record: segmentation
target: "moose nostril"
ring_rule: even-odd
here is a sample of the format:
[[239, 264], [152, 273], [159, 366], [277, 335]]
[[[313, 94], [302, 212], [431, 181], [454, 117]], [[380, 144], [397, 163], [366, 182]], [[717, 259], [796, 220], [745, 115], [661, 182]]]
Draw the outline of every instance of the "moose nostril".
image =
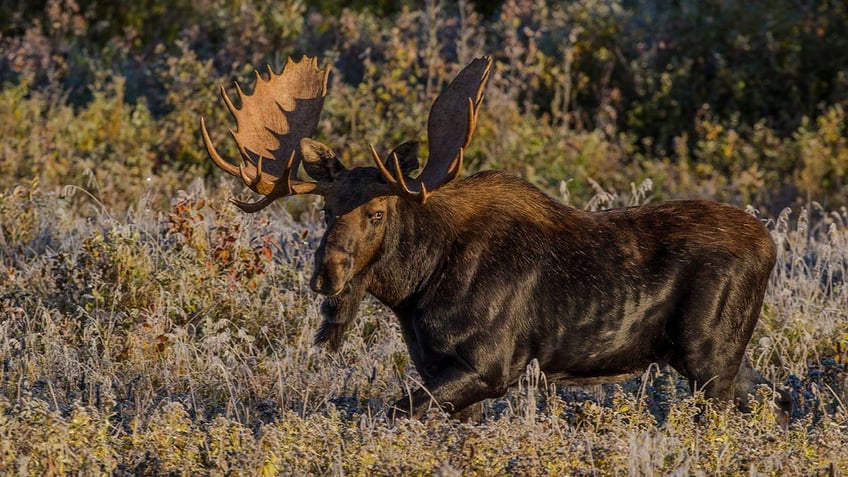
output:
[[314, 275], [312, 279], [310, 284], [310, 288], [315, 292], [320, 292], [320, 290], [323, 285], [323, 281], [320, 275]]

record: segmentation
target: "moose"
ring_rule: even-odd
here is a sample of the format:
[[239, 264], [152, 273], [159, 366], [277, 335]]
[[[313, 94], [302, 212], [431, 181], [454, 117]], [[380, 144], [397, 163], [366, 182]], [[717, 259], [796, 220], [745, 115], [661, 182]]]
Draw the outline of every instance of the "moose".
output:
[[[319, 70], [316, 58], [288, 59], [280, 75], [268, 67], [269, 80], [258, 74], [253, 94], [245, 94], [236, 83], [241, 106], [237, 108], [221, 86], [222, 98], [238, 125], [230, 132], [242, 157], [238, 167], [219, 155], [201, 118], [202, 139], [212, 162], [264, 197], [254, 203], [229, 199], [246, 212], [256, 212], [279, 198], [300, 194], [322, 195], [326, 229], [315, 255], [310, 287], [326, 298], [322, 305], [323, 322], [314, 340], [336, 350], [367, 292], [396, 314], [410, 356], [425, 385], [398, 400], [389, 414], [420, 418], [433, 402], [458, 419], [476, 416], [482, 400], [501, 396], [518, 381], [534, 358], [548, 378], [575, 385], [616, 381], [641, 373], [653, 363], [668, 364], [688, 379], [692, 390], [702, 390], [707, 398], [733, 402], [745, 412], [758, 385], [772, 386], [751, 364], [744, 353], [757, 321], [777, 252], [768, 231], [755, 217], [731, 206], [703, 200], [678, 200], [596, 212], [579, 210], [559, 202], [521, 178], [501, 171], [484, 171], [460, 179], [465, 151], [471, 140], [493, 61], [488, 56], [473, 60], [432, 103], [427, 123], [428, 159], [417, 177], [419, 142], [406, 141], [382, 158], [372, 144], [373, 167], [345, 168], [330, 147], [311, 139], [326, 95], [329, 66]], [[791, 412], [792, 399], [785, 391], [776, 390], [773, 404], [780, 416]], [[297, 179], [300, 163], [312, 180]]]

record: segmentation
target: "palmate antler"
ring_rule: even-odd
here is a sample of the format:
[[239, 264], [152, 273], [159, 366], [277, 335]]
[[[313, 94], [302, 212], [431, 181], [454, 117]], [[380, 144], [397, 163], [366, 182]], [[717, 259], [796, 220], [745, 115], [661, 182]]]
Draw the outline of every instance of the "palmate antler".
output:
[[428, 122], [429, 153], [426, 165], [416, 179], [405, 179], [397, 156], [393, 154], [388, 162], [395, 171], [391, 171], [385, 165], [372, 145], [371, 150], [375, 163], [385, 181], [394, 194], [416, 200], [424, 203], [430, 193], [458, 176], [461, 171], [464, 158], [464, 151], [471, 141], [476, 125], [477, 115], [482, 102], [484, 89], [489, 77], [492, 61], [490, 57], [486, 56], [474, 60], [463, 69], [449, 85], [446, 90], [439, 95], [431, 107]]
[[203, 117], [200, 124], [203, 140], [210, 158], [223, 170], [242, 179], [249, 188], [265, 197], [253, 203], [229, 199], [246, 212], [255, 212], [267, 206], [277, 198], [299, 194], [324, 194], [324, 186], [315, 182], [297, 181], [296, 174], [301, 159], [298, 146], [302, 138], [311, 136], [316, 127], [326, 94], [329, 68], [318, 69], [316, 58], [304, 57], [299, 63], [289, 58], [280, 74], [276, 74], [268, 67], [269, 80], [265, 80], [256, 71], [256, 83], [252, 94], [245, 94], [236, 81], [235, 85], [241, 104], [240, 108], [235, 107], [222, 86], [221, 93], [224, 102], [237, 122], [237, 129], [230, 132], [238, 147], [242, 160], [238, 167], [220, 156], [212, 143]]

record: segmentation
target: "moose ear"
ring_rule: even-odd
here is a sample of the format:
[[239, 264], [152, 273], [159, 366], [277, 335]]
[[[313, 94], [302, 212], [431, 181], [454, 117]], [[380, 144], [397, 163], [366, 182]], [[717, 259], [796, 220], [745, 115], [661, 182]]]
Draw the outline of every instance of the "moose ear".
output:
[[394, 156], [396, 154], [403, 174], [407, 176], [419, 168], [418, 152], [419, 148], [419, 142], [412, 140], [413, 141], [408, 141], [396, 147], [388, 156], [384, 162], [385, 166], [391, 171], [394, 171]]
[[310, 138], [303, 138], [300, 142], [300, 148], [303, 159], [303, 166], [308, 175], [319, 182], [332, 182], [345, 168], [338, 160], [334, 151], [329, 147], [320, 142], [314, 140]]

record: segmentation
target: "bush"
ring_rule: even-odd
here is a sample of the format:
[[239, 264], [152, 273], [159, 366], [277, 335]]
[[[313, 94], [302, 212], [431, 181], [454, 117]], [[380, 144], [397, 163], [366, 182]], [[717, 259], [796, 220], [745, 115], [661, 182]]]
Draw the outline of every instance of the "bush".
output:
[[[86, 188], [107, 204], [122, 203], [142, 193], [151, 175], [168, 177], [161, 193], [169, 194], [190, 175], [210, 173], [212, 169], [198, 144], [197, 117], [203, 114], [219, 132], [230, 122], [214, 90], [237, 79], [249, 90], [254, 71], [269, 63], [278, 69], [287, 55], [315, 54], [334, 67], [332, 85], [318, 135], [338, 148], [348, 164], [366, 161], [369, 141], [384, 150], [408, 138], [423, 138], [426, 110], [435, 95], [472, 56], [493, 54], [495, 64], [479, 133], [469, 153], [469, 170], [501, 166], [528, 175], [553, 192], [560, 180], [571, 180], [575, 195], [590, 194], [589, 178], [614, 189], [653, 175], [661, 196], [683, 196], [692, 192], [738, 203], [756, 202], [774, 214], [800, 196], [838, 206], [846, 202], [845, 116], [848, 40], [842, 6], [766, 2], [744, 7], [721, 1], [691, 3], [600, 0], [553, 6], [536, 0], [507, 0], [486, 17], [469, 0], [453, 5], [437, 1], [385, 3], [386, 17], [369, 8], [343, 8], [297, 1], [274, 6], [233, 2], [156, 3], [124, 8], [79, 0], [50, 0], [45, 8], [12, 10], [2, 38], [0, 115], [9, 146], [2, 148], [3, 185], [10, 188], [37, 177], [43, 186], [75, 184]], [[92, 170], [98, 190], [81, 174]], [[120, 177], [120, 187], [107, 183]]]

